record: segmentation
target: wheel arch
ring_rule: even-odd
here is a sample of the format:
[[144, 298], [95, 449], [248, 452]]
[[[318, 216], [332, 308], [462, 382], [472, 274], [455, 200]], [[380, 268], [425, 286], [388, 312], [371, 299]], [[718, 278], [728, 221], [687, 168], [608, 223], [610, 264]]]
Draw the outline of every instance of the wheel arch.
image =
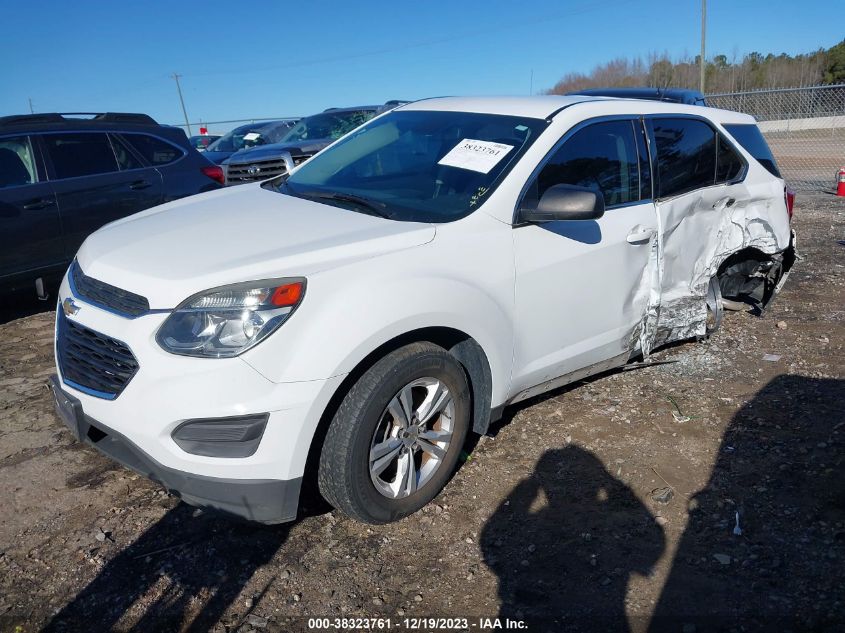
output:
[[303, 486], [311, 493], [316, 493], [316, 477], [320, 454], [329, 425], [346, 394], [358, 379], [379, 360], [388, 354], [406, 345], [417, 342], [430, 342], [444, 348], [454, 356], [466, 372], [471, 394], [472, 410], [471, 431], [483, 435], [498, 415], [491, 407], [492, 389], [492, 373], [487, 355], [479, 343], [468, 334], [455, 328], [435, 326], [415, 329], [394, 337], [380, 345], [358, 362], [334, 391], [322, 413], [311, 439], [305, 469]]
[[788, 247], [781, 252], [769, 253], [753, 246], [742, 248], [732, 253], [721, 262], [716, 273], [722, 296], [726, 298], [742, 300], [754, 308], [759, 314], [774, 297], [781, 284], [781, 280], [788, 274], [796, 259], [794, 240], [793, 236]]

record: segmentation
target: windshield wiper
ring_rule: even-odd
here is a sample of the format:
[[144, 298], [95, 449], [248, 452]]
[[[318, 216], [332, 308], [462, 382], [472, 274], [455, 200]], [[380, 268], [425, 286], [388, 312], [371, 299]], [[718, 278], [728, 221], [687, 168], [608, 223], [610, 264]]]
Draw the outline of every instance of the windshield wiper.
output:
[[323, 192], [313, 192], [301, 192], [296, 194], [305, 197], [310, 198], [331, 200], [351, 203], [363, 209], [370, 214], [387, 219], [391, 219], [391, 214], [385, 210], [386, 204], [379, 202], [370, 199], [352, 194], [345, 193]]

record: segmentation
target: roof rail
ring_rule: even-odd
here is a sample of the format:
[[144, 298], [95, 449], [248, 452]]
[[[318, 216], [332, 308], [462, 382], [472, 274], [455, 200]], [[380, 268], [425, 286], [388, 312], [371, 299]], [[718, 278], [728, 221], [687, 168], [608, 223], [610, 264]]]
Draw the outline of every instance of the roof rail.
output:
[[140, 113], [120, 113], [108, 112], [110, 113], [97, 114], [93, 119], [105, 122], [118, 123], [132, 123], [157, 125], [157, 122], [153, 118], [148, 115]]
[[62, 116], [58, 114], [32, 114], [28, 115], [13, 115], [0, 117], [0, 126], [5, 125], [13, 125], [27, 123], [37, 123], [60, 122], [64, 120]]
[[6, 126], [45, 123], [60, 123], [77, 120], [81, 117], [91, 117], [83, 120], [90, 122], [143, 124], [148, 125], [157, 125], [156, 121], [148, 115], [137, 113], [120, 113], [110, 112], [104, 113], [82, 112], [72, 112], [70, 113], [47, 113], [15, 115], [0, 117], [0, 126]]

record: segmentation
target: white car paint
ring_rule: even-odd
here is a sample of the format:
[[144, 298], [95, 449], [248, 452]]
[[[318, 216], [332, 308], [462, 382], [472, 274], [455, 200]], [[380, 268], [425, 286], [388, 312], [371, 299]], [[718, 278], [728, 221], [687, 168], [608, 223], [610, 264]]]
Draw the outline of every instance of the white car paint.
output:
[[[587, 119], [612, 115], [683, 114], [704, 117], [721, 129], [722, 123], [754, 123], [747, 115], [701, 107], [633, 100], [551, 96], [524, 98], [448, 98], [419, 101], [399, 109], [512, 114], [551, 120], [549, 125], [479, 209], [462, 219], [442, 224], [396, 222], [267, 191], [255, 183], [176, 201], [112, 223], [89, 237], [78, 254], [79, 265], [90, 277], [147, 297], [155, 312], [130, 320], [79, 300], [83, 308], [70, 319], [128, 344], [141, 368], [118, 398], [107, 401], [65, 385], [88, 415], [119, 432], [164, 466], [204, 476], [252, 479], [290, 479], [302, 476], [316, 426], [343, 379], [368, 355], [397, 336], [427, 327], [448, 327], [466, 333], [480, 345], [490, 366], [492, 409], [565, 382], [622, 363], [639, 350], [646, 354], [658, 344], [703, 333], [707, 283], [725, 257], [749, 245], [771, 254], [788, 248], [790, 233], [781, 180], [774, 178], [739, 146], [750, 166], [744, 183], [719, 185], [653, 204], [651, 200], [612, 210], [596, 221], [579, 227], [556, 224], [514, 226], [514, 215], [522, 191], [532, 172], [568, 130]], [[293, 317], [264, 341], [235, 358], [212, 359], [178, 356], [161, 349], [154, 337], [170, 311], [196, 292], [238, 282], [283, 277], [307, 277], [307, 293]], [[169, 435], [184, 419], [238, 415], [269, 411], [268, 429], [256, 454], [246, 458], [212, 458], [185, 453]], [[72, 294], [66, 277], [59, 292], [60, 302]]]

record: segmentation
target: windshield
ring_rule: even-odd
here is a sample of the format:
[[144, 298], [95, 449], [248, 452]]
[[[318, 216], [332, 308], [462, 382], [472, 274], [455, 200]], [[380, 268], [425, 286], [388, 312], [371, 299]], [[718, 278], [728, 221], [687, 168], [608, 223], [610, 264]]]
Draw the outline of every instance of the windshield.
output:
[[511, 116], [461, 112], [397, 111], [380, 117], [333, 146], [313, 157], [277, 186], [282, 193], [308, 198], [326, 200], [330, 203], [403, 221], [448, 222], [466, 216], [482, 204], [506, 174], [547, 125], [545, 120]]
[[251, 125], [237, 127], [223, 136], [207, 147], [207, 151], [234, 152], [247, 148], [265, 144], [273, 141], [266, 136], [264, 127], [257, 128]]
[[321, 140], [328, 139], [335, 140], [346, 134], [371, 119], [375, 113], [371, 110], [363, 110], [359, 111], [327, 112], [307, 117], [298, 122], [294, 127], [283, 136], [280, 142], [284, 143], [308, 140]]
[[200, 150], [204, 150], [212, 143], [220, 137], [216, 135], [202, 135], [198, 136], [194, 136], [190, 137], [189, 142], [193, 148]]

